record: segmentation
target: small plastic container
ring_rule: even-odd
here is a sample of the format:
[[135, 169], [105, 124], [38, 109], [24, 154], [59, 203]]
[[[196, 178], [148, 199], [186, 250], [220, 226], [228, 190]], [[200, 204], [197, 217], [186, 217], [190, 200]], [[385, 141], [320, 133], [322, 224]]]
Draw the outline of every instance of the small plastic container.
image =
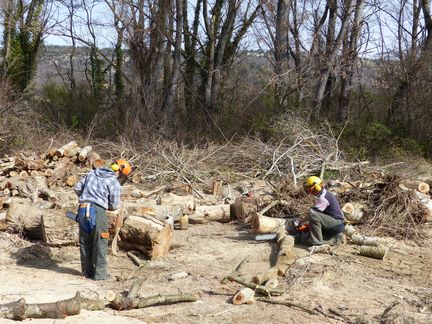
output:
[[180, 230], [186, 230], [188, 229], [189, 219], [188, 221], [188, 217], [187, 215], [183, 215], [179, 218], [180, 226]]

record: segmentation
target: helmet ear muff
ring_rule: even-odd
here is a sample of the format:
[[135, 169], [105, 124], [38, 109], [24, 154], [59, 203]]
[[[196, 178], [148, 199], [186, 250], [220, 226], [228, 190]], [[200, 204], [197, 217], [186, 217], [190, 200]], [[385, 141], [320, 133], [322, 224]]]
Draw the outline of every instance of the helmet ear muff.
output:
[[323, 189], [322, 188], [320, 184], [316, 184], [315, 183], [314, 188], [317, 192], [319, 192]]
[[120, 166], [115, 162], [114, 161], [111, 165], [111, 169], [115, 172], [120, 170]]

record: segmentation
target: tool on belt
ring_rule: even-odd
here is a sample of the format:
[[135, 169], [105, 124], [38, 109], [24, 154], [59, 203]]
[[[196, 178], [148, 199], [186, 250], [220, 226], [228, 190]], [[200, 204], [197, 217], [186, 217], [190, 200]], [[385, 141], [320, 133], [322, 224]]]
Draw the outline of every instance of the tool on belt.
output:
[[96, 210], [94, 206], [90, 203], [84, 203], [80, 204], [78, 209], [78, 213], [76, 214], [70, 211], [67, 211], [66, 214], [67, 217], [79, 223], [82, 229], [87, 233], [89, 233], [93, 231], [96, 227]]

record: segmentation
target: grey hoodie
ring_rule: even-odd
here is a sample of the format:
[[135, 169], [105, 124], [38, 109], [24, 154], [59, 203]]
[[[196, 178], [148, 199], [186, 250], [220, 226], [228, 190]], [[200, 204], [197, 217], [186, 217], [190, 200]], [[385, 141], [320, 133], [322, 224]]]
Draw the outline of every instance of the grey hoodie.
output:
[[121, 191], [121, 186], [115, 174], [111, 169], [104, 167], [91, 171], [85, 176], [75, 185], [74, 189], [79, 198], [79, 203], [92, 202], [108, 210], [115, 210], [119, 207]]

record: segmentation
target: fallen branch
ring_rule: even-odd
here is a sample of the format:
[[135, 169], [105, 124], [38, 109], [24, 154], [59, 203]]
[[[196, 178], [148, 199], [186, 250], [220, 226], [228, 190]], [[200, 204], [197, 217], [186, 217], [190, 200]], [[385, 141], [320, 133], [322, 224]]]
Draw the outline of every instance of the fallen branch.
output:
[[141, 297], [133, 298], [125, 297], [115, 293], [112, 291], [107, 291], [106, 299], [110, 302], [110, 306], [114, 309], [119, 310], [126, 310], [138, 308], [143, 308], [152, 306], [157, 305], [165, 305], [183, 302], [194, 302], [198, 300], [194, 295], [190, 294], [167, 295], [163, 296], [162, 295], [158, 295], [147, 297]]
[[22, 298], [18, 301], [0, 305], [0, 317], [15, 320], [23, 320], [27, 318], [45, 318], [60, 319], [68, 316], [80, 314], [81, 309], [92, 310], [103, 310], [105, 306], [104, 302], [100, 300], [95, 300], [84, 298], [77, 292], [73, 298], [50, 303], [27, 304], [24, 298]]
[[244, 286], [252, 289], [266, 296], [278, 296], [282, 295], [285, 291], [281, 289], [267, 287], [255, 284], [242, 279], [237, 276], [231, 276], [231, 275], [226, 278], [230, 281], [233, 281], [238, 283]]
[[318, 315], [318, 313], [308, 308], [298, 304], [288, 301], [281, 301], [265, 298], [259, 297], [255, 300], [268, 303], [282, 305], [289, 307], [296, 308], [304, 311], [312, 315]]
[[248, 262], [248, 258], [250, 257], [245, 257], [237, 266], [233, 272], [229, 275], [225, 277], [221, 280], [221, 283], [224, 284], [228, 283], [228, 281], [231, 281], [227, 278], [231, 276], [235, 277], [239, 277], [243, 274], [241, 274], [241, 269], [244, 264]]

